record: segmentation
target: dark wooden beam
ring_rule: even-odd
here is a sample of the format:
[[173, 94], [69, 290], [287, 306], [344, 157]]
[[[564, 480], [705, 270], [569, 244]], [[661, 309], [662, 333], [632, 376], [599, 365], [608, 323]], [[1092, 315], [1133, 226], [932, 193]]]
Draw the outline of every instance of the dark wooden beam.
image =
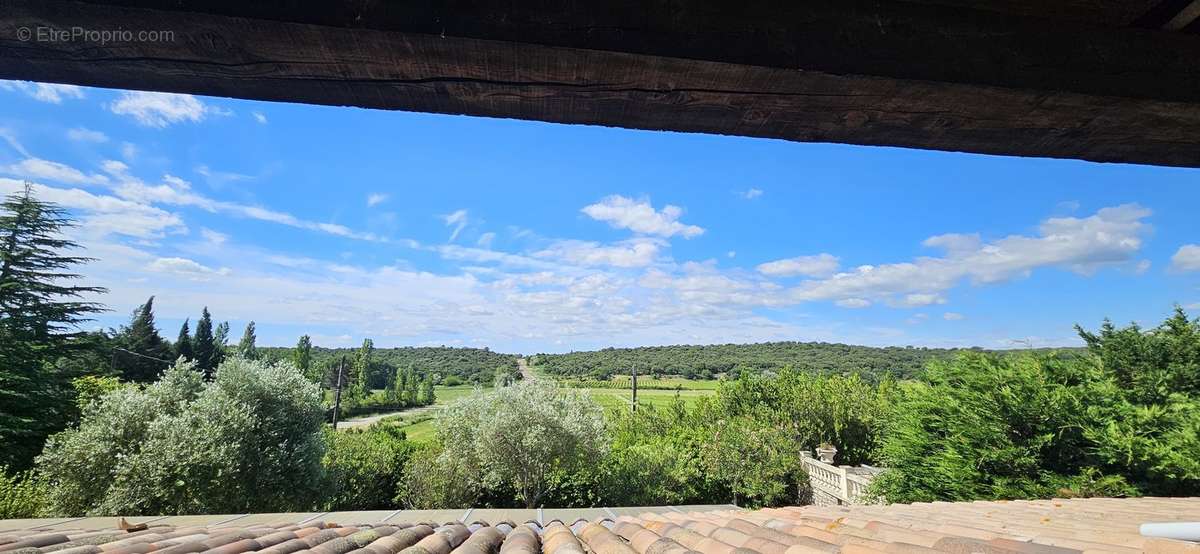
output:
[[[1200, 162], [1200, 36], [1141, 29], [1128, 29], [936, 4], [849, 0], [779, 2], [634, 0], [594, 3], [549, 0], [506, 3], [501, 10], [485, 2], [309, 2], [295, 1], [0, 0], [0, 78], [19, 79], [272, 100], [774, 138], [1198, 167]], [[21, 41], [20, 28], [173, 31], [173, 40], [153, 42]]]

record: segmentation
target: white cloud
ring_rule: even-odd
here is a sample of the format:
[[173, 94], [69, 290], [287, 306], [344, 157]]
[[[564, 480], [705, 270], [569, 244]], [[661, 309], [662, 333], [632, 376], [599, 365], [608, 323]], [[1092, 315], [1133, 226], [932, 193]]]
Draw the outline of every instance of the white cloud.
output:
[[84, 97], [84, 93], [81, 87], [73, 85], [46, 83], [36, 83], [25, 81], [16, 81], [0, 80], [0, 89], [24, 93], [30, 97], [40, 101], [56, 104], [60, 104], [64, 98], [80, 99]]
[[894, 303], [894, 305], [905, 307], [922, 307], [937, 304], [944, 304], [947, 302], [945, 298], [938, 294], [926, 293], [912, 293], [905, 296]]
[[1172, 271], [1183, 272], [1200, 271], [1200, 245], [1194, 244], [1187, 244], [1180, 247], [1172, 257], [1170, 267]]
[[138, 148], [135, 144], [128, 142], [123, 142], [121, 149], [122, 158], [129, 162], [131, 162], [135, 160], [138, 154]]
[[477, 241], [477, 245], [483, 248], [490, 248], [493, 242], [496, 237], [496, 233], [492, 232], [486, 232], [481, 235]]
[[[33, 192], [39, 199], [57, 204], [66, 208], [83, 211], [81, 223], [84, 231], [93, 236], [116, 234], [143, 239], [161, 238], [165, 234], [186, 230], [179, 216], [154, 207], [106, 195], [99, 195], [79, 189], [65, 189], [34, 183]], [[22, 190], [23, 182], [15, 179], [0, 178], [0, 194], [10, 194]]]
[[966, 317], [963, 314], [955, 312], [945, 312], [943, 315], [943, 319], [950, 321], [957, 321], [962, 320]]
[[108, 136], [101, 132], [81, 127], [77, 127], [68, 130], [67, 135], [70, 140], [81, 142], [104, 143], [109, 140]]
[[739, 191], [738, 194], [745, 199], [754, 199], [762, 196], [764, 191], [760, 189], [756, 188], [750, 188], [744, 191]]
[[602, 245], [596, 242], [572, 240], [560, 241], [541, 251], [534, 253], [534, 257], [560, 259], [572, 263], [587, 266], [610, 266], [626, 268], [649, 266], [658, 256], [662, 243], [653, 239], [633, 239], [610, 245]]
[[849, 298], [836, 301], [835, 304], [841, 307], [854, 309], [870, 307], [871, 302], [867, 300], [859, 298]]
[[88, 175], [77, 169], [61, 163], [37, 158], [28, 158], [16, 163], [0, 168], [3, 173], [26, 179], [42, 179], [59, 183], [78, 185], [105, 184], [109, 182], [108, 177], [95, 173]]
[[737, 254], [736, 251], [735, 251], [732, 250], [727, 252], [727, 257], [730, 258], [735, 258]]
[[453, 242], [469, 222], [467, 209], [461, 209], [449, 214], [443, 215], [442, 219], [447, 226], [452, 226], [453, 230], [447, 242]]
[[372, 193], [367, 196], [366, 202], [368, 207], [373, 207], [383, 203], [389, 199], [389, 195], [382, 193]]
[[802, 275], [816, 277], [821, 277], [833, 274], [839, 268], [839, 258], [827, 253], [822, 253], [817, 255], [796, 257], [772, 261], [758, 265], [756, 269], [765, 275], [776, 277], [786, 277]]
[[200, 122], [210, 115], [229, 115], [228, 111], [212, 105], [206, 104], [191, 94], [184, 94], [138, 91], [126, 91], [108, 107], [113, 113], [133, 117], [140, 125], [157, 128], [164, 128], [170, 125], [183, 122]]
[[1149, 260], [1141, 260], [1135, 265], [1134, 272], [1139, 275], [1145, 274], [1152, 266], [1152, 262]]
[[131, 175], [125, 163], [108, 159], [102, 166], [117, 181], [112, 190], [120, 197], [141, 204], [163, 204], [194, 207], [211, 212], [217, 212], [304, 229], [360, 240], [386, 242], [384, 238], [373, 233], [359, 232], [340, 224], [309, 221], [288, 213], [257, 206], [213, 199], [191, 191], [187, 182], [171, 175], [165, 175], [161, 185], [150, 185]]
[[267, 124], [268, 122], [266, 115], [259, 111], [253, 111], [251, 114], [257, 123], [262, 124]]
[[685, 238], [692, 238], [703, 233], [704, 229], [698, 226], [684, 224], [678, 221], [683, 212], [682, 208], [671, 205], [665, 205], [661, 211], [654, 208], [648, 200], [638, 201], [619, 195], [612, 195], [595, 204], [584, 207], [581, 211], [593, 219], [606, 222], [614, 228], [628, 229], [636, 233], [666, 237], [679, 235]]
[[227, 268], [215, 269], [208, 267], [190, 259], [178, 257], [156, 258], [147, 268], [151, 271], [169, 274], [193, 280], [207, 280], [214, 276], [227, 276], [231, 271]]
[[223, 245], [229, 238], [227, 234], [222, 233], [206, 228], [201, 228], [201, 235], [206, 241], [215, 245]]
[[860, 266], [854, 270], [802, 283], [789, 292], [795, 301], [830, 300], [850, 298], [887, 299], [899, 305], [914, 305], [914, 300], [929, 299], [933, 296], [908, 297], [911, 295], [936, 295], [966, 281], [976, 285], [995, 283], [1028, 276], [1037, 268], [1057, 267], [1087, 276], [1104, 267], [1132, 264], [1142, 245], [1142, 238], [1151, 228], [1143, 221], [1151, 211], [1133, 203], [1104, 209], [1086, 218], [1064, 217], [1047, 219], [1039, 226], [1039, 236], [1013, 235], [985, 243], [978, 236], [956, 234], [935, 236], [925, 241], [924, 245], [944, 249], [947, 255], [941, 257], [921, 257], [909, 262]]

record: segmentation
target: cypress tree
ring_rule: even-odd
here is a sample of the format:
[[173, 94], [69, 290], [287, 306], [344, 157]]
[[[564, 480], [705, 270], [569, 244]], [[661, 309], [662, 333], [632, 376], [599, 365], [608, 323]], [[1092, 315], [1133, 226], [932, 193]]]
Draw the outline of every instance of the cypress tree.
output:
[[197, 325], [192, 347], [197, 369], [203, 372], [206, 379], [211, 379], [216, 366], [216, 357], [211, 314], [205, 306]]
[[32, 196], [30, 183], [26, 183], [24, 191], [7, 196], [0, 205], [0, 446], [0, 466], [7, 465], [12, 469], [27, 469], [49, 435], [66, 426], [74, 405], [70, 380], [74, 375], [57, 362], [79, 354], [88, 342], [77, 327], [91, 315], [105, 310], [101, 304], [81, 300], [88, 295], [106, 292], [103, 288], [72, 285], [80, 276], [70, 269], [91, 259], [68, 255], [78, 244], [63, 238], [62, 232], [73, 225], [66, 212], [52, 204], [39, 201]]
[[256, 340], [255, 325], [254, 321], [250, 321], [246, 327], [238, 346], [238, 353], [243, 357], [247, 359], [258, 359], [258, 352], [256, 346]]
[[122, 327], [117, 338], [117, 343], [123, 350], [118, 352], [115, 357], [125, 380], [145, 383], [154, 381], [170, 363], [169, 359], [173, 355], [171, 348], [158, 333], [153, 310], [154, 297], [152, 295], [146, 302], [133, 312], [129, 325]]
[[188, 360], [195, 360], [195, 355], [192, 346], [192, 341], [189, 330], [189, 320], [185, 318], [185, 321], [182, 325], [175, 344], [175, 354], [177, 358], [181, 357]]
[[213, 359], [213, 364], [214, 368], [218, 366], [224, 361], [228, 354], [228, 340], [230, 327], [228, 322], [221, 322], [216, 328], [213, 337], [214, 350]]

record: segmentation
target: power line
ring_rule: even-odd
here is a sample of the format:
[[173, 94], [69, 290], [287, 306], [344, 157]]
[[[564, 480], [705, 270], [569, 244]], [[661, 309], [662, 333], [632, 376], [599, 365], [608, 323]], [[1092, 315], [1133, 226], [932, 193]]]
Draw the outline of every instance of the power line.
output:
[[113, 347], [113, 351], [119, 351], [136, 356], [148, 359], [159, 361], [165, 363], [169, 365], [175, 362], [158, 358], [142, 354], [118, 347]]

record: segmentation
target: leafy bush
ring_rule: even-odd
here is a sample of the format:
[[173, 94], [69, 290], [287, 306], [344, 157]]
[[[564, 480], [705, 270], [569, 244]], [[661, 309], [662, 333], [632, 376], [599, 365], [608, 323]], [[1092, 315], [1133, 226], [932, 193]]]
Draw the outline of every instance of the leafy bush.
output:
[[1102, 495], [1194, 495], [1200, 492], [1200, 368], [1200, 323], [1188, 320], [1181, 308], [1162, 325], [1147, 332], [1135, 326], [1119, 329], [1106, 322], [1099, 335], [1080, 330], [1091, 356], [1028, 355], [1000, 357], [986, 354], [965, 354], [949, 362], [931, 364], [922, 383], [904, 383], [891, 414], [880, 457], [889, 470], [876, 481], [877, 491], [890, 501], [960, 500]]
[[446, 407], [436, 418], [437, 435], [444, 449], [438, 460], [444, 465], [465, 464], [478, 479], [481, 488], [507, 485], [515, 488], [515, 497], [529, 507], [537, 506], [550, 485], [549, 476], [556, 471], [568, 471], [599, 459], [607, 448], [607, 437], [602, 409], [585, 395], [576, 391], [557, 388], [539, 381], [522, 382], [487, 393], [466, 397]]
[[0, 466], [0, 519], [34, 518], [40, 515], [44, 504], [45, 490], [44, 485], [38, 481], [32, 470], [9, 474], [6, 467]]
[[319, 389], [289, 363], [268, 366], [261, 362], [234, 358], [221, 364], [212, 383], [205, 383], [193, 364], [181, 361], [167, 370], [159, 381], [141, 389], [123, 386], [88, 406], [79, 426], [52, 437], [36, 465], [48, 482], [47, 505], [50, 512], [63, 515], [238, 513], [242, 512], [304, 510], [313, 507], [321, 491], [324, 444], [320, 433], [323, 413]]
[[362, 510], [391, 508], [403, 478], [404, 468], [414, 450], [412, 443], [408, 442], [403, 431], [391, 425], [377, 424], [361, 430], [355, 429], [337, 432], [330, 430], [325, 434], [328, 446], [323, 462], [329, 481], [325, 510]]

